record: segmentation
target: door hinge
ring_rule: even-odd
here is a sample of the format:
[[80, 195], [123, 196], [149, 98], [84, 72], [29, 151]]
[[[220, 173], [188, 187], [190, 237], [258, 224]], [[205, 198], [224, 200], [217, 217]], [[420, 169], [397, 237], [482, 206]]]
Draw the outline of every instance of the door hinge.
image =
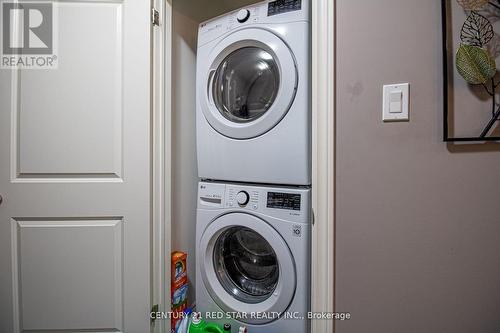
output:
[[158, 9], [157, 11], [154, 7], [152, 8], [151, 9], [151, 22], [153, 25], [154, 26], [159, 26], [160, 24], [160, 17]]
[[159, 306], [160, 305], [156, 304], [154, 305], [153, 305], [150, 312], [151, 324], [155, 324], [154, 323], [156, 319], [156, 313], [159, 312]]

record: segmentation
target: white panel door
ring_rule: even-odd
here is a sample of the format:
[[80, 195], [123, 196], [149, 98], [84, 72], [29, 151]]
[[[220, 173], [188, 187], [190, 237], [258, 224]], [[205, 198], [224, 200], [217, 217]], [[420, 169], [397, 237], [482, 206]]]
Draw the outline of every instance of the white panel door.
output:
[[151, 113], [150, 108], [150, 2], [143, 0], [64, 0], [55, 2], [58, 24], [58, 69], [0, 70], [0, 191], [3, 201], [0, 206], [0, 333], [37, 332], [149, 332], [150, 286]]

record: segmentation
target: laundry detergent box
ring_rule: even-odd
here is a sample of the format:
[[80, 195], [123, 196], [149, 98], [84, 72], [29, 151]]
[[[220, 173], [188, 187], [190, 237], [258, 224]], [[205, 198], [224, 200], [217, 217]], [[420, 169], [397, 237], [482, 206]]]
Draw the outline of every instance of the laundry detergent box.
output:
[[181, 286], [187, 282], [187, 254], [183, 252], [179, 251], [174, 251], [171, 256], [171, 279], [172, 289], [177, 288]]
[[171, 295], [171, 306], [172, 310], [171, 323], [172, 333], [176, 332], [179, 325], [183, 318], [184, 311], [187, 307], [187, 294], [188, 286], [187, 281], [183, 285], [175, 287], [172, 284]]
[[172, 309], [176, 309], [181, 307], [185, 305], [187, 302], [187, 298], [188, 286], [187, 282], [182, 285], [176, 287], [172, 286], [171, 293], [171, 297]]
[[175, 310], [184, 307], [187, 303], [188, 282], [187, 277], [187, 254], [183, 252], [179, 251], [172, 252], [171, 263], [171, 302], [172, 310]]

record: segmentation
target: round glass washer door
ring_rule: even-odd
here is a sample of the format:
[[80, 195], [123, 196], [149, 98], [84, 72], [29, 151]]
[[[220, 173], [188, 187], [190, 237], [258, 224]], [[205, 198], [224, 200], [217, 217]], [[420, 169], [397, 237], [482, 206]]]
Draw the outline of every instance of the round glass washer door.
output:
[[234, 226], [228, 228], [219, 235], [214, 246], [213, 262], [218, 280], [227, 292], [240, 301], [247, 303], [258, 303], [263, 301], [270, 297], [276, 288], [279, 277], [279, 266], [278, 259], [271, 245], [257, 232], [245, 227], [239, 226]]
[[[296, 283], [295, 263], [288, 247], [280, 234], [265, 221], [253, 215], [242, 213], [230, 213], [221, 216], [211, 222], [205, 230], [200, 240], [198, 258], [204, 285], [212, 298], [223, 311], [230, 312], [284, 312], [290, 304], [295, 293]], [[273, 318], [253, 318], [249, 317], [240, 321], [251, 324], [262, 324], [273, 321]]]
[[292, 104], [295, 97], [298, 81], [298, 77], [295, 61], [289, 48], [278, 36], [266, 30], [255, 28], [250, 28], [237, 31], [229, 35], [218, 43], [199, 69], [202, 73], [206, 73], [205, 79], [206, 85], [198, 84], [198, 95], [200, 99], [200, 107], [207, 121], [216, 131], [225, 136], [236, 139], [247, 139], [259, 136], [274, 128], [284, 117]]

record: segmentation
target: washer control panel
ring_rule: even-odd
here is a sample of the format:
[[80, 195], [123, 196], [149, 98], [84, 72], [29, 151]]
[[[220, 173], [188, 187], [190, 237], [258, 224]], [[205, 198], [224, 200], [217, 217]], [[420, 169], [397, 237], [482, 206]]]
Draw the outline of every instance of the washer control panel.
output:
[[266, 204], [267, 208], [284, 209], [288, 210], [301, 211], [301, 195], [292, 193], [274, 192], [267, 192], [267, 200]]
[[234, 183], [225, 183], [206, 181], [199, 182], [198, 193], [198, 208], [209, 209], [222, 209], [230, 211], [244, 211], [263, 214], [301, 223], [310, 221], [310, 189], [306, 188], [294, 188], [282, 186], [271, 187], [265, 186], [249, 185]]

